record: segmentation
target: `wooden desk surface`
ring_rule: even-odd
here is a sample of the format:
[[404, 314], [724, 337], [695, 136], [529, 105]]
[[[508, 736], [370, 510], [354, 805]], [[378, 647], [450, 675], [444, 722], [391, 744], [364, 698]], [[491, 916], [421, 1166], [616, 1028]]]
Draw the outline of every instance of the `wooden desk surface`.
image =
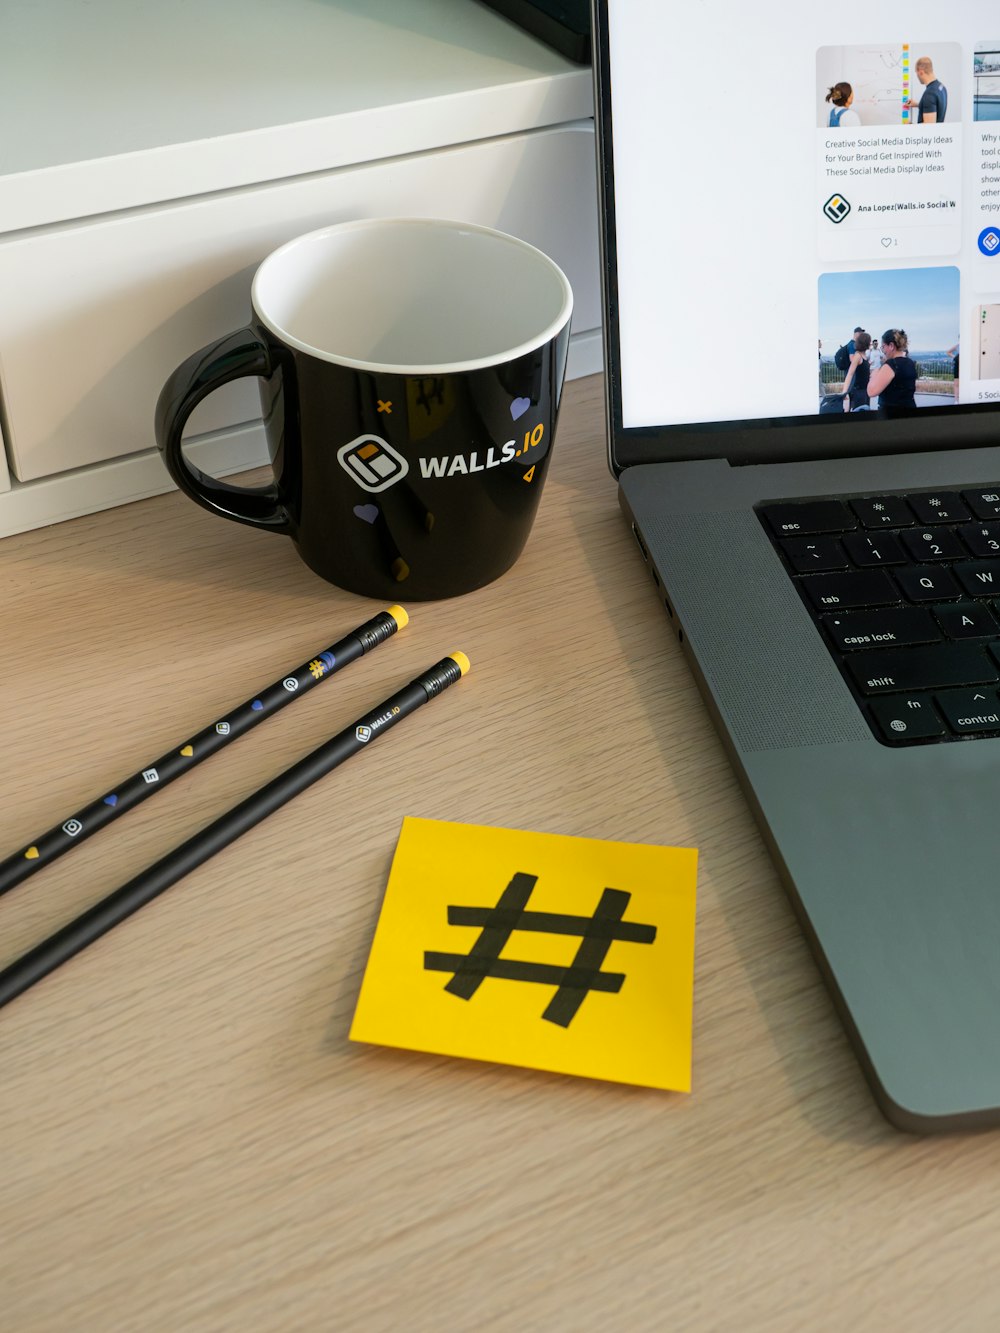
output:
[[[876, 1111], [620, 514], [604, 455], [599, 380], [569, 385], [552, 474], [528, 549], [506, 579], [463, 600], [410, 607], [412, 623], [399, 637], [0, 900], [0, 964], [142, 868], [450, 649], [463, 648], [474, 662], [470, 676], [364, 756], [308, 791], [0, 1013], [0, 1327], [28, 1331], [632, 1329], [996, 1329], [1000, 1312], [995, 1211], [1000, 1169], [995, 1135], [925, 1141], [898, 1135]], [[693, 1094], [678, 1095], [351, 1044], [346, 1038], [401, 817], [410, 815], [699, 848]], [[15, 849], [379, 609], [322, 583], [300, 563], [289, 542], [212, 518], [176, 493], [0, 542], [3, 631], [0, 643], [0, 854]]]

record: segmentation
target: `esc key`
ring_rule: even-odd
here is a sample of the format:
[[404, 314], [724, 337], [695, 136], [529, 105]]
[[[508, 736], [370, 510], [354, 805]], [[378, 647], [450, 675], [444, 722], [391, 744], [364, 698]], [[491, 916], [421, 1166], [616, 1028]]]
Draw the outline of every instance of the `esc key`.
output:
[[797, 503], [782, 503], [763, 506], [763, 514], [769, 526], [777, 536], [811, 535], [854, 530], [857, 526], [857, 520], [845, 504], [838, 500], [819, 500]]

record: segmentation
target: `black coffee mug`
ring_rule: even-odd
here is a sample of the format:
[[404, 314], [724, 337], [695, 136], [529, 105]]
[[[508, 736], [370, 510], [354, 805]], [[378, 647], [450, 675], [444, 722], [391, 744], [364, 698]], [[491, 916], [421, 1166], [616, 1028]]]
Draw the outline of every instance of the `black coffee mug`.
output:
[[[171, 477], [184, 492], [212, 513], [291, 537], [309, 568], [339, 587], [373, 598], [439, 599], [487, 585], [510, 568], [527, 542], [549, 465], [568, 351], [573, 292], [555, 262], [522, 240], [472, 224], [428, 219], [371, 219], [335, 225], [291, 240], [266, 258], [255, 274], [251, 291], [252, 323], [192, 355], [168, 378], [156, 407], [156, 439]], [[200, 400], [228, 380], [257, 375], [275, 480], [262, 488], [241, 487], [207, 476], [185, 458], [180, 442], [186, 419]]]

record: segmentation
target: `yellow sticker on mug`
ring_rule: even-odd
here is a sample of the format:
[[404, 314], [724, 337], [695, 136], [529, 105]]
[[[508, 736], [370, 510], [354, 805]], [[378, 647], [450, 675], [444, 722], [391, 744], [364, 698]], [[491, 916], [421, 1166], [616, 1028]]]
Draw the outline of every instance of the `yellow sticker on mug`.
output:
[[353, 1040], [680, 1091], [690, 1091], [696, 869], [697, 851], [408, 818], [404, 819], [350, 1034]]

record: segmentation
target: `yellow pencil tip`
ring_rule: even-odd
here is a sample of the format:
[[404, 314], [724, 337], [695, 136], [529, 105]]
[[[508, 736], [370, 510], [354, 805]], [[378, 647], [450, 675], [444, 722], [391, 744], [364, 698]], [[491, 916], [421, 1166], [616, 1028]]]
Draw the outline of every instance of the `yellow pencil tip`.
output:
[[405, 628], [409, 621], [409, 615], [402, 606], [395, 604], [387, 608], [387, 612], [396, 622], [399, 629]]
[[460, 669], [462, 676], [468, 673], [471, 664], [467, 655], [460, 651], [454, 651], [448, 655], [452, 660], [456, 662]]

